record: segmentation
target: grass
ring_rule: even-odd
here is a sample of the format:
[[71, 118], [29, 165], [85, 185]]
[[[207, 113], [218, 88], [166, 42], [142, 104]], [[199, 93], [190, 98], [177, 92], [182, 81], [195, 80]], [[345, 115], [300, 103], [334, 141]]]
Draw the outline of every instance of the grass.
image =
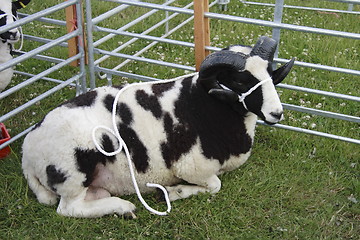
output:
[[[222, 190], [214, 196], [204, 194], [174, 202], [171, 214], [165, 217], [151, 215], [140, 203], [134, 195], [123, 197], [138, 205], [137, 219], [129, 221], [117, 216], [108, 216], [96, 219], [73, 219], [57, 215], [55, 206], [45, 206], [38, 203], [22, 175], [21, 168], [21, 139], [12, 144], [12, 155], [0, 161], [0, 239], [357, 239], [360, 234], [360, 184], [359, 165], [360, 151], [358, 145], [258, 125], [253, 154], [245, 165], [234, 171], [221, 176]], [[298, 32], [282, 31], [279, 58], [294, 57], [298, 60], [360, 70], [358, 41]], [[295, 67], [284, 83], [359, 96], [359, 76]], [[310, 11], [285, 9], [283, 22], [359, 33], [358, 16], [346, 14], [333, 15]], [[238, 43], [252, 45], [260, 35], [271, 35], [271, 28], [211, 20], [211, 46], [222, 47]], [[359, 125], [286, 110], [285, 124], [338, 134], [359, 139]], [[360, 116], [358, 103], [287, 90], [279, 89], [283, 102], [353, 115]], [[13, 135], [37, 122], [49, 111], [63, 101], [74, 96], [74, 89], [66, 88], [5, 122]], [[192, 66], [194, 62], [192, 49], [164, 44], [158, 44], [143, 56]], [[54, 86], [52, 82], [41, 81], [0, 101], [0, 116]], [[127, 65], [121, 70], [161, 78], [170, 78], [184, 74], [183, 70], [173, 70], [169, 68], [136, 62]], [[232, 0], [226, 14], [272, 20], [273, 8], [245, 5]], [[42, 24], [35, 22], [23, 27], [26, 33], [55, 39], [65, 29], [51, 26], [37, 31]], [[102, 24], [108, 27], [118, 27], [143, 14], [145, 10], [130, 8], [115, 18], [111, 18]], [[347, 9], [347, 5], [335, 2], [288, 0], [285, 4]], [[32, 60], [17, 66], [17, 70], [38, 73], [52, 65]], [[25, 12], [31, 13], [53, 5], [53, 0], [31, 1]], [[190, 25], [170, 36], [174, 39], [192, 42], [192, 29]], [[163, 13], [159, 12], [147, 21], [128, 30], [141, 32], [163, 17]], [[94, 15], [104, 12], [108, 8], [117, 4], [93, 1]], [[150, 205], [158, 209], [165, 209], [165, 204], [157, 202], [155, 196], [151, 194], [144, 196]], [[140, 40], [122, 51], [130, 54], [146, 45], [146, 41]], [[54, 76], [65, 79], [78, 71], [72, 68], [65, 68]], [[109, 49], [129, 39], [124, 37], [118, 37], [101, 47]], [[66, 57], [65, 49], [55, 48], [48, 55]], [[118, 60], [113, 58], [102, 65], [112, 68]], [[26, 40], [24, 50], [31, 50], [36, 44]], [[185, 18], [180, 15], [170, 23], [175, 26]], [[12, 85], [22, 82], [24, 76], [15, 76]], [[115, 84], [129, 79], [114, 77]], [[63, 19], [62, 13], [55, 13], [54, 18]], [[163, 31], [158, 30], [151, 33], [158, 37]], [[106, 80], [99, 80], [98, 85], [106, 85]], [[188, 1], [176, 1], [179, 6]], [[95, 33], [96, 40], [102, 33]], [[217, 7], [211, 10], [218, 13]]]

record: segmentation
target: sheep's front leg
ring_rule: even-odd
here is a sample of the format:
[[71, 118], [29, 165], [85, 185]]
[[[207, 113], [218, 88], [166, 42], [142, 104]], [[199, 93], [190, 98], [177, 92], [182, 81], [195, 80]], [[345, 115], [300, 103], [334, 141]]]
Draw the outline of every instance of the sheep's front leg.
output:
[[182, 185], [180, 184], [175, 186], [167, 187], [166, 188], [168, 192], [170, 201], [173, 201], [184, 198], [187, 198], [193, 195], [197, 195], [199, 193], [203, 193], [208, 192], [212, 194], [216, 193], [220, 190], [221, 186], [221, 182], [219, 178], [215, 175], [214, 175], [209, 178], [204, 180], [196, 181], [187, 181], [192, 184], [197, 184], [195, 185]]

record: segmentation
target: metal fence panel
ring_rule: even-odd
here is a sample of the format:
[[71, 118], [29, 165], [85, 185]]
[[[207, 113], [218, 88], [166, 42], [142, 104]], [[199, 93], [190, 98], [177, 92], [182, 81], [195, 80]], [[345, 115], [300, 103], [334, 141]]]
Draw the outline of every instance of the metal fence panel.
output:
[[[80, 43], [83, 41], [82, 12], [81, 0], [69, 0], [55, 5], [32, 14], [23, 14], [19, 13], [20, 19], [10, 24], [0, 27], [0, 33], [19, 27], [24, 29], [24, 50], [15, 51], [15, 55], [13, 59], [0, 65], [0, 71], [8, 68], [17, 66], [15, 69], [32, 62], [39, 60], [38, 65], [24, 71], [18, 70], [13, 71], [15, 74], [12, 80], [16, 77], [22, 80], [18, 82], [10, 85], [0, 94], [0, 122], [11, 127], [11, 139], [0, 145], [1, 150], [26, 134], [35, 126], [35, 123], [21, 124], [12, 123], [22, 118], [17, 115], [62, 89], [68, 86], [73, 86], [78, 94], [86, 91], [85, 55], [85, 51], [82, 44], [79, 44], [79, 52], [73, 56], [60, 57], [55, 54], [50, 52], [59, 47], [64, 49], [63, 52], [67, 53], [68, 41], [73, 38], [77, 38]], [[68, 33], [55, 35], [55, 39], [44, 38], [41, 36], [33, 36], [26, 33], [26, 29], [30, 28], [34, 23], [38, 22], [46, 24], [53, 24], [63, 29], [67, 23], [63, 20], [58, 20], [47, 16], [60, 12], [62, 15], [65, 8], [76, 6], [76, 16], [77, 22], [75, 23], [76, 29]], [[70, 76], [62, 76], [62, 70], [74, 61], [79, 61], [79, 65], [75, 73]], [[35, 84], [40, 82], [48, 82], [52, 84], [41, 89], [34, 87]], [[33, 93], [25, 92], [28, 87], [32, 87], [37, 93]], [[49, 67], [39, 71], [42, 67], [41, 65], [51, 63]], [[23, 94], [25, 99], [17, 99], [16, 94]], [[20, 125], [31, 125], [28, 127], [20, 127]], [[21, 102], [18, 104], [10, 105], [13, 102]], [[28, 45], [34, 45], [33, 47]]]

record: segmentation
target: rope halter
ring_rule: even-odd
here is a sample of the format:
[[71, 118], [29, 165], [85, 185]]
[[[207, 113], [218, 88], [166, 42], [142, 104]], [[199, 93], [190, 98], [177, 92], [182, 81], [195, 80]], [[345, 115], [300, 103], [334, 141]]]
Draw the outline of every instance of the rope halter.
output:
[[[265, 83], [273, 80], [272, 79], [270, 76], [269, 78], [268, 78], [264, 80], [259, 82], [248, 90], [247, 92], [239, 94], [238, 95], [239, 98], [238, 101], [241, 102], [246, 110], [249, 111], [245, 103], [245, 98], [251, 94], [253, 92], [259, 87]], [[221, 84], [220, 84], [224, 89], [232, 91], [232, 90], [225, 86]]]

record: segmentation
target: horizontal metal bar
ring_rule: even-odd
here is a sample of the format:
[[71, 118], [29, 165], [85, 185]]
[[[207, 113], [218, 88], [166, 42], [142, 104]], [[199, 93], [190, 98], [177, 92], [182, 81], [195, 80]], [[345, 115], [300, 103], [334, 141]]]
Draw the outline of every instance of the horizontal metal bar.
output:
[[227, 15], [215, 13], [205, 13], [204, 15], [209, 18], [229, 21], [238, 22], [257, 25], [269, 27], [273, 28], [277, 28], [303, 32], [320, 34], [345, 38], [355, 39], [359, 40], [360, 38], [360, 34], [357, 33], [338, 31], [326, 29], [318, 28], [289, 24], [281, 23], [277, 23], [270, 21], [261, 20], [235, 16], [231, 15]]
[[[154, 9], [144, 14], [132, 21], [124, 25], [117, 29], [118, 30], [125, 30], [133, 26], [154, 14], [160, 10], [158, 10]], [[95, 47], [101, 44], [115, 36], [117, 35], [112, 33], [98, 40], [93, 44], [94, 46]], [[176, 0], [170, 0], [172, 1], [165, 2], [164, 5], [166, 5], [170, 4]], [[154, 28], [154, 27], [155, 26], [151, 27]], [[128, 4], [127, 6], [129, 6]], [[96, 24], [95, 22], [94, 24]]]
[[258, 124], [273, 127], [288, 130], [309, 134], [317, 136], [324, 137], [332, 139], [339, 140], [351, 143], [360, 144], [360, 140], [336, 135], [326, 133], [302, 128], [285, 125], [281, 124], [269, 125], [260, 120], [257, 121]]
[[81, 34], [81, 33], [78, 29], [74, 31], [60, 37], [50, 42], [28, 52], [16, 58], [6, 62], [2, 64], [0, 64], [0, 71], [15, 65], [38, 54], [49, 49], [58, 45], [62, 42], [66, 41]]
[[163, 79], [159, 79], [142, 75], [135, 74], [127, 72], [120, 71], [116, 71], [102, 67], [99, 67], [95, 66], [94, 70], [97, 72], [102, 72], [109, 75], [114, 75], [129, 78], [141, 81], [147, 81], [145, 82], [152, 81], [156, 81], [161, 80]]
[[[351, 11], [334, 9], [321, 8], [311, 7], [300, 6], [288, 5], [285, 4], [283, 7], [285, 8], [294, 9], [304, 10], [317, 11], [330, 12], [339, 13], [356, 14], [360, 14], [360, 12], [355, 11]], [[254, 2], [248, 1], [241, 1], [242, 3], [252, 5], [266, 6], [273, 7], [275, 6], [275, 4], [269, 3]]]
[[[174, 28], [168, 31], [168, 32], [161, 36], [161, 38], [164, 38], [170, 35], [174, 32], [182, 27], [188, 23], [193, 20], [193, 16], [192, 16], [185, 20]], [[154, 41], [136, 53], [134, 56], [140, 56], [141, 54], [145, 52], [158, 43], [157, 41]], [[126, 60], [114, 68], [113, 69], [113, 70], [117, 70], [119, 69], [129, 62], [130, 62], [130, 60]], [[126, 43], [130, 42], [134, 42], [138, 39], [134, 38], [130, 40]], [[176, 13], [173, 13], [169, 18], [170, 18], [179, 14]], [[118, 51], [119, 48], [116, 49], [112, 51]], [[99, 60], [95, 61], [95, 64], [101, 59], [101, 57]], [[105, 76], [99, 76], [102, 78], [107, 77]], [[146, 31], [142, 33], [145, 34], [149, 29]], [[162, 21], [158, 23], [158, 24], [162, 22]], [[192, 2], [191, 4], [188, 5], [192, 5]], [[194, 69], [195, 71], [195, 68]]]
[[[136, 24], [142, 20], [152, 15], [157, 12], [159, 11], [157, 10], [152, 10], [138, 18], [131, 22], [118, 29], [119, 30], [125, 30], [131, 26]], [[132, 39], [121, 45], [112, 51], [113, 52], [117, 52], [138, 40], [137, 38], [132, 38]], [[143, 34], [147, 34], [149, 33], [163, 24], [164, 24], [164, 20], [161, 21], [143, 32], [141, 33]], [[108, 58], [107, 56], [104, 56], [94, 62], [95, 65], [100, 63]], [[95, 48], [101, 40], [105, 38], [105, 37], [94, 43]], [[177, 13], [174, 14], [167, 19], [169, 19], [173, 18]], [[170, 2], [165, 2], [169, 4], [174, 1], [168, 1]], [[113, 36], [116, 34], [109, 34]]]
[[[225, 20], [234, 22], [238, 22], [257, 25], [290, 30], [327, 35], [355, 39], [360, 39], [360, 34], [356, 33], [339, 31], [318, 28], [303, 26], [295, 25], [291, 24], [277, 23], [270, 21], [255, 19], [217, 13], [205, 12], [203, 16], [214, 19]], [[194, 11], [189, 9], [184, 9], [176, 7], [166, 6], [150, 3], [138, 2], [130, 0], [107, 0], [105, 1], [127, 4], [135, 6], [143, 7], [148, 8], [152, 8], [166, 11], [177, 12], [185, 14], [193, 15]]]
[[[43, 77], [40, 79], [47, 81], [57, 83], [62, 83], [65, 81], [61, 80], [60, 80], [52, 78], [47, 77]], [[26, 76], [28, 77], [32, 77], [36, 76], [36, 74], [32, 74], [25, 72], [14, 70], [14, 73], [20, 75]], [[71, 86], [76, 87], [76, 84], [68, 84]]]
[[81, 74], [76, 75], [60, 84], [42, 94], [30, 100], [24, 104], [17, 108], [11, 111], [4, 115], [0, 116], [0, 122], [4, 122], [6, 120], [22, 111], [38, 102], [43, 99], [54, 93], [59, 90], [67, 86], [71, 83], [78, 80], [82, 77], [83, 73], [79, 73]]
[[70, 63], [82, 57], [82, 54], [80, 53], [76, 55], [75, 55], [52, 67], [42, 72], [27, 80], [22, 82], [11, 88], [5, 91], [0, 93], [0, 100], [21, 89], [49, 74], [56, 71]]
[[194, 71], [195, 69], [194, 67], [168, 62], [156, 60], [143, 57], [138, 57], [131, 55], [119, 53], [116, 53], [104, 50], [99, 49], [95, 49], [94, 52], [97, 53], [123, 58], [127, 59], [131, 59], [137, 61], [145, 62], [159, 65], [164, 66], [176, 68], [190, 71]]
[[35, 123], [34, 125], [25, 130], [18, 134], [12, 137], [7, 141], [0, 145], [0, 150], [6, 147], [12, 143], [19, 139], [31, 131], [36, 125]]
[[[24, 35], [24, 40], [28, 40], [33, 41], [44, 43], [48, 43], [52, 41], [53, 41], [53, 39], [49, 39], [35, 36], [29, 35], [24, 34], [23, 37]], [[63, 42], [59, 44], [56, 46], [67, 47], [68, 47], [68, 43], [67, 42]]]
[[67, 7], [75, 4], [80, 0], [68, 0], [54, 6], [35, 13], [27, 16], [27, 17], [20, 19], [12, 23], [4, 25], [5, 26], [0, 27], [0, 33], [2, 33], [12, 29], [16, 28], [20, 26], [38, 19], [47, 15], [49, 15], [59, 10], [65, 9]]
[[313, 114], [329, 118], [337, 119], [351, 122], [360, 123], [360, 117], [357, 117], [349, 115], [342, 114], [326, 111], [310, 108], [299, 106], [291, 104], [282, 103], [284, 109], [300, 112], [306, 113]]
[[[46, 61], [54, 63], [59, 63], [64, 61], [64, 59], [61, 59], [57, 58], [44, 55], [41, 55], [40, 54], [33, 56], [32, 59], [36, 59], [44, 61]], [[22, 51], [17, 51], [13, 53], [16, 53], [14, 54], [21, 55], [26, 54], [26, 52]]]
[[[43, 17], [41, 17], [35, 20], [46, 23], [53, 24], [61, 26], [66, 26], [66, 21], [62, 20], [55, 19]], [[22, 13], [19, 12], [18, 14], [19, 18], [24, 18], [30, 16], [30, 14], [26, 14]]]
[[194, 44], [192, 43], [181, 41], [176, 40], [166, 39], [159, 37], [155, 37], [153, 36], [140, 34], [127, 32], [125, 31], [116, 30], [97, 26], [98, 27], [94, 27], [99, 31], [111, 33], [114, 33], [120, 35], [132, 37], [149, 40], [154, 41], [156, 41], [166, 43], [173, 44], [181, 46], [190, 47], [194, 48]]
[[355, 102], [360, 102], [360, 97], [342, 94], [331, 92], [320, 90], [302, 87], [296, 86], [295, 85], [281, 84], [281, 83], [276, 85], [277, 87], [291, 90], [300, 91], [315, 94], [331, 97], [338, 98], [346, 100], [357, 101]]
[[[297, 66], [311, 68], [315, 69], [324, 70], [335, 72], [343, 73], [360, 76], [360, 70], [350, 69], [343, 68], [330, 66], [326, 65], [317, 64], [304, 62], [299, 61], [295, 61], [295, 65]], [[285, 63], [289, 61], [288, 59], [274, 58], [274, 62], [283, 63]]]
[[360, 4], [360, 1], [358, 0], [326, 0], [329, 1], [338, 2], [347, 3], [356, 4]]
[[92, 19], [93, 24], [97, 24], [102, 21], [103, 21], [108, 18], [128, 8], [130, 6], [125, 4], [114, 8]]

